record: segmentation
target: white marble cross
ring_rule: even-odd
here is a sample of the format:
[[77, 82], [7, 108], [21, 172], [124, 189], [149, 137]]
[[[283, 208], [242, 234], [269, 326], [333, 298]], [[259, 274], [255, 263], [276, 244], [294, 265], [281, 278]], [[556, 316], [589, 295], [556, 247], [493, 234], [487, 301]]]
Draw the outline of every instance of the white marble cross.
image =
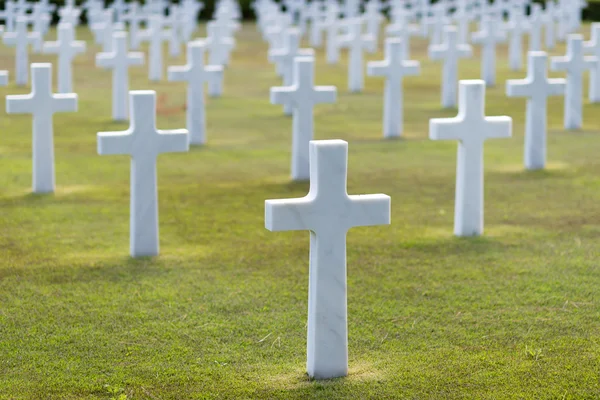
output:
[[18, 15], [16, 2], [9, 0], [5, 2], [4, 10], [0, 11], [0, 19], [4, 19], [5, 32], [13, 32], [15, 29], [15, 22]]
[[[284, 47], [280, 49], [275, 49], [269, 52], [269, 61], [281, 64], [281, 69], [284, 86], [290, 86], [293, 84], [294, 74], [294, 59], [298, 56], [312, 56], [315, 52], [311, 49], [299, 49], [300, 39], [300, 31], [295, 28], [290, 28], [285, 32], [284, 41]], [[291, 103], [286, 103], [284, 106], [284, 113], [288, 115], [292, 114], [293, 108]]]
[[564, 79], [547, 79], [547, 54], [543, 52], [528, 52], [528, 73], [525, 79], [507, 81], [506, 90], [508, 97], [527, 97], [526, 122], [524, 160], [525, 168], [531, 170], [544, 168], [546, 162], [547, 100], [549, 96], [564, 94], [566, 84]]
[[348, 35], [340, 39], [341, 44], [349, 49], [348, 72], [348, 88], [350, 92], [358, 92], [362, 91], [364, 86], [363, 51], [375, 52], [375, 38], [371, 36], [362, 33], [363, 22], [359, 19], [348, 21]]
[[158, 154], [174, 152], [185, 152], [189, 150], [189, 140], [187, 130], [183, 129], [164, 131], [156, 130], [156, 93], [152, 91], [130, 91], [130, 100], [131, 122], [128, 130], [116, 132], [101, 132], [97, 133], [98, 145], [98, 154], [103, 155], [131, 155], [130, 196], [130, 253], [132, 257], [151, 256], [159, 255], [158, 203], [156, 162]]
[[181, 28], [177, 13], [177, 6], [172, 4], [169, 8], [169, 14], [163, 21], [164, 26], [169, 28], [163, 32], [168, 42], [168, 48], [170, 57], [178, 57], [181, 53], [181, 46], [179, 30]]
[[458, 75], [458, 62], [460, 58], [467, 58], [472, 56], [472, 47], [468, 44], [460, 44], [458, 38], [458, 33], [456, 28], [452, 26], [446, 26], [444, 29], [444, 42], [440, 45], [430, 46], [428, 50], [430, 59], [435, 60], [443, 60], [443, 66], [441, 100], [443, 107], [448, 108], [456, 106]]
[[[42, 37], [46, 35], [48, 31], [50, 23], [52, 18], [46, 10], [45, 6], [41, 3], [36, 3], [34, 5], [31, 17], [33, 23], [32, 30], [35, 32], [39, 32]], [[41, 44], [42, 40], [38, 43]]]
[[512, 119], [506, 116], [490, 117], [485, 117], [485, 83], [481, 80], [468, 80], [459, 82], [459, 108], [457, 118], [431, 119], [429, 123], [429, 132], [431, 140], [459, 140], [457, 160], [455, 209], [454, 224], [454, 234], [458, 236], [474, 236], [483, 234], [483, 144], [486, 139], [510, 137], [512, 132]]
[[74, 57], [79, 53], [84, 53], [86, 50], [86, 43], [83, 41], [76, 41], [73, 27], [69, 24], [61, 23], [58, 27], [57, 41], [49, 42], [45, 42], [43, 46], [43, 52], [49, 54], [58, 54], [58, 93], [73, 93], [72, 76], [72, 62]]
[[535, 3], [531, 5], [531, 9], [529, 19], [529, 51], [541, 51], [541, 37], [542, 27], [541, 14], [542, 10], [540, 4]]
[[128, 12], [123, 16], [123, 20], [128, 23], [130, 40], [130, 46], [131, 50], [138, 50], [140, 46], [142, 37], [141, 33], [140, 24], [147, 21], [147, 16], [142, 13], [140, 9], [139, 3], [135, 2], [131, 2]]
[[545, 2], [545, 8], [541, 16], [541, 21], [544, 28], [544, 32], [545, 46], [548, 50], [554, 49], [555, 45], [555, 12], [554, 7], [555, 5], [554, 0], [549, 0]]
[[162, 16], [154, 15], [149, 18], [148, 38], [149, 42], [148, 60], [149, 66], [149, 80], [157, 82], [163, 79], [163, 42], [165, 38], [163, 29]]
[[[224, 69], [228, 65], [231, 52], [235, 45], [233, 38], [224, 36], [222, 24], [209, 23], [207, 26], [207, 37], [204, 41], [206, 50], [208, 51], [208, 64], [211, 66], [220, 66]], [[223, 82], [224, 74], [220, 73], [215, 79], [210, 79], [208, 82], [208, 92], [210, 97], [221, 97], [223, 90]]]
[[496, 79], [496, 44], [506, 41], [506, 33], [500, 26], [497, 19], [491, 15], [483, 18], [482, 25], [482, 29], [472, 35], [472, 39], [473, 43], [482, 44], [481, 63], [481, 77], [485, 82], [487, 86], [494, 86]]
[[168, 81], [184, 81], [188, 83], [187, 94], [187, 126], [190, 136], [190, 144], [204, 145], [206, 141], [206, 125], [204, 91], [204, 83], [209, 83], [215, 80], [221, 80], [223, 70], [223, 66], [205, 66], [204, 62], [206, 45], [204, 41], [198, 40], [187, 43], [187, 64], [183, 66], [168, 67]]
[[376, 44], [376, 48], [379, 41], [379, 34], [381, 29], [381, 25], [385, 18], [379, 10], [379, 4], [373, 1], [370, 1], [365, 4], [365, 11], [362, 17], [364, 21], [366, 28], [366, 34], [372, 37]]
[[511, 10], [509, 23], [508, 25], [510, 30], [509, 49], [509, 66], [511, 70], [516, 71], [522, 69], [522, 58], [523, 48], [522, 50], [523, 33], [529, 31], [530, 29], [528, 21], [524, 14], [523, 7], [515, 4]]
[[29, 72], [28, 49], [28, 45], [41, 41], [40, 33], [36, 32], [27, 33], [27, 19], [24, 17], [18, 17], [17, 19], [15, 32], [6, 32], [3, 36], [3, 42], [8, 46], [16, 48], [15, 63], [15, 79], [17, 85], [26, 85], [29, 79], [28, 70]]
[[367, 68], [367, 72], [369, 76], [382, 76], [386, 77], [384, 93], [383, 132], [385, 138], [399, 137], [403, 130], [403, 95], [402, 82], [404, 76], [418, 75], [420, 72], [420, 65], [418, 61], [405, 60], [402, 56], [403, 52], [402, 48], [404, 45], [400, 39], [396, 38], [387, 38], [385, 44], [385, 60], [376, 62], [369, 62]]
[[339, 6], [336, 2], [332, 2], [328, 5], [326, 17], [324, 22], [326, 34], [326, 62], [329, 64], [336, 64], [339, 62], [340, 50], [341, 46], [339, 33], [341, 28], [342, 21], [339, 17]]
[[127, 32], [117, 32], [113, 34], [113, 43], [111, 52], [96, 54], [96, 65], [106, 69], [112, 69], [112, 118], [116, 121], [124, 121], [128, 119], [127, 97], [129, 92], [129, 81], [128, 72], [129, 66], [144, 64], [144, 54], [140, 52], [128, 52]]
[[314, 57], [296, 57], [295, 61], [293, 85], [288, 86], [271, 88], [271, 103], [289, 105], [293, 108], [292, 158], [291, 165], [291, 173], [292, 179], [297, 181], [309, 179], [309, 143], [313, 138], [314, 123], [313, 118], [313, 109], [316, 104], [327, 103], [332, 103], [336, 101], [337, 89], [332, 86], [314, 86]]
[[227, 32], [227, 27], [224, 22], [212, 21], [207, 24], [207, 44], [209, 52], [209, 65], [219, 65], [228, 66], [231, 52], [235, 46], [235, 41]]
[[600, 103], [600, 23], [593, 23], [591, 27], [590, 36], [590, 40], [584, 43], [584, 51], [590, 54], [598, 60], [595, 65], [590, 71], [589, 88], [589, 99], [590, 103]]
[[347, 299], [346, 258], [346, 233], [351, 227], [391, 224], [391, 200], [389, 196], [381, 194], [369, 195], [348, 195], [346, 187], [347, 175], [347, 142], [340, 140], [328, 140], [326, 141], [310, 141], [310, 189], [308, 195], [302, 198], [265, 201], [265, 227], [271, 231], [310, 230], [310, 251], [307, 344], [307, 371], [310, 377], [324, 379], [346, 376], [348, 372]]
[[32, 85], [31, 93], [24, 95], [10, 95], [6, 97], [6, 112], [10, 114], [14, 113], [21, 114], [33, 114], [33, 141], [32, 145], [33, 173], [33, 193], [52, 193], [55, 189], [53, 130], [53, 114], [60, 112], [77, 112], [77, 94], [52, 94], [52, 65], [48, 63], [31, 63]]
[[419, 26], [408, 23], [408, 17], [406, 13], [403, 9], [402, 12], [396, 13], [396, 23], [386, 26], [386, 31], [387, 35], [401, 39], [403, 44], [403, 59], [408, 60], [410, 57], [410, 40], [411, 36], [416, 36], [419, 32]]
[[110, 8], [114, 10], [114, 13], [116, 22], [123, 22], [123, 18], [124, 16], [127, 12], [129, 8], [129, 5], [123, 0], [113, 0], [112, 5], [111, 3]]
[[563, 57], [553, 57], [551, 61], [551, 69], [557, 71], [566, 71], [567, 76], [565, 100], [564, 105], [564, 129], [581, 129], [583, 122], [583, 73], [587, 70], [591, 70], [597, 66], [599, 60], [592, 56], [584, 56], [583, 43], [583, 37], [578, 34], [570, 34], [568, 37], [567, 54]]
[[322, 34], [325, 27], [324, 22], [326, 18], [326, 10], [324, 9], [325, 3], [319, 0], [315, 0], [308, 5], [309, 9], [308, 11], [311, 21], [310, 33], [309, 37], [311, 46], [318, 48], [322, 46]]

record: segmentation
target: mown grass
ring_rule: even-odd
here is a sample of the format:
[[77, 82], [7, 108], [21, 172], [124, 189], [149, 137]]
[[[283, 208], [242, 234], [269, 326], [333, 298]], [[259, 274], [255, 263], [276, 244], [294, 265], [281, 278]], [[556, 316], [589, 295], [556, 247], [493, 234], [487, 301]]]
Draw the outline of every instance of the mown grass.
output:
[[[304, 196], [309, 185], [289, 182], [291, 120], [269, 102], [269, 87], [281, 84], [266, 60], [266, 47], [251, 24], [244, 27], [226, 77], [225, 96], [207, 101], [209, 145], [186, 153], [159, 156], [160, 257], [134, 260], [128, 257], [129, 165], [127, 157], [101, 157], [96, 154], [96, 132], [126, 128], [110, 121], [110, 73], [93, 67], [96, 50], [84, 29], [80, 33], [91, 49], [74, 63], [80, 112], [55, 115], [57, 193], [45, 196], [31, 195], [31, 117], [7, 115], [0, 119], [0, 399], [184, 399], [241, 398], [588, 399], [600, 397], [600, 297], [599, 241], [600, 237], [600, 105], [585, 104], [585, 130], [567, 132], [562, 130], [562, 97], [549, 101], [549, 162], [547, 171], [527, 172], [522, 168], [524, 100], [505, 98], [503, 80], [526, 74], [508, 72], [505, 47], [500, 50], [498, 86], [487, 91], [487, 114], [514, 117], [513, 139], [487, 141], [485, 152], [485, 237], [460, 240], [452, 236], [456, 143], [428, 141], [428, 118], [454, 115], [457, 111], [439, 109], [439, 65], [427, 60], [425, 42], [414, 40], [412, 56], [421, 61], [422, 75], [405, 79], [405, 134], [402, 140], [381, 139], [382, 79], [369, 77], [363, 94], [347, 94], [345, 65], [327, 66], [319, 51], [316, 83], [337, 85], [340, 94], [337, 104], [319, 106], [315, 114], [316, 139], [339, 138], [349, 141], [349, 193], [386, 193], [392, 197], [392, 226], [354, 229], [348, 234], [348, 281], [350, 376], [322, 383], [308, 380], [304, 374], [309, 240], [306, 232], [272, 233], [264, 230], [263, 200]], [[161, 129], [182, 128], [185, 123], [183, 83], [148, 84], [145, 68], [131, 69], [131, 89], [155, 89], [159, 97], [158, 124]], [[474, 58], [461, 64], [460, 78], [478, 78], [479, 62]], [[13, 50], [1, 49], [0, 64], [11, 69]], [[0, 89], [3, 95], [30, 91], [12, 86]], [[169, 65], [183, 64], [183, 58], [167, 60]], [[33, 62], [55, 59], [34, 55]], [[382, 59], [381, 52], [367, 58]]]

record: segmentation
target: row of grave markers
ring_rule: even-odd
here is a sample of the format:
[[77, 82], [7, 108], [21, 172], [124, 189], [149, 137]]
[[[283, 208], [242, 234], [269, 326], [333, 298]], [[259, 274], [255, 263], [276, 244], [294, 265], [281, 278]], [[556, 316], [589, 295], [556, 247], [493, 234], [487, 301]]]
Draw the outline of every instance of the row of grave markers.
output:
[[[307, 367], [309, 375], [321, 379], [347, 375], [346, 233], [351, 227], [390, 224], [391, 199], [385, 195], [349, 196], [346, 191], [347, 143], [339, 140], [312, 141], [313, 104], [336, 101], [335, 87], [314, 87], [314, 59], [309, 48], [302, 53], [297, 46], [290, 55], [289, 47], [281, 53], [271, 52], [272, 60], [284, 60], [279, 68], [284, 77], [284, 87], [271, 90], [272, 102], [287, 106], [285, 111], [293, 113], [292, 179], [311, 180], [308, 196], [299, 199], [267, 200], [265, 204], [265, 226], [271, 230], [309, 230], [311, 234]], [[130, 250], [133, 257], [157, 255], [159, 251], [156, 158], [159, 153], [188, 151], [192, 131], [204, 130], [204, 81], [220, 75], [222, 67], [204, 67], [205, 42], [188, 42], [188, 65], [169, 69], [170, 80], [188, 80], [188, 129], [161, 131], [155, 127], [156, 97], [153, 91], [129, 91], [130, 127], [123, 132], [98, 132], [98, 153], [102, 155], [127, 154], [131, 155], [131, 211]], [[483, 144], [486, 139], [510, 137], [512, 127], [510, 117], [485, 117], [484, 110], [486, 81], [460, 81], [458, 95], [458, 117], [430, 120], [430, 136], [432, 140], [458, 140], [457, 174], [454, 233], [459, 236], [481, 235], [483, 231]], [[567, 91], [566, 126], [581, 124], [581, 112], [571, 105], [583, 100], [581, 74], [586, 65], [595, 65], [599, 61], [584, 58], [581, 35], [570, 36], [567, 57], [553, 60], [553, 66], [567, 70], [567, 80], [547, 80], [547, 55], [542, 52], [529, 52], [529, 75], [524, 81], [508, 81], [508, 95], [528, 96], [527, 127], [533, 165], [545, 159], [545, 131], [531, 121], [546, 119], [545, 108], [546, 96]], [[33, 188], [48, 192], [54, 190], [52, 113], [77, 110], [77, 95], [72, 93], [53, 94], [51, 88], [51, 66], [47, 64], [32, 64], [32, 92], [28, 95], [7, 97], [7, 113], [33, 113]], [[386, 39], [386, 60], [368, 65], [368, 74], [386, 76], [384, 124], [388, 136], [398, 135], [401, 130], [402, 76], [418, 73], [418, 63], [402, 57], [407, 51], [402, 39]], [[111, 35], [113, 42], [110, 50], [98, 55], [99, 64], [113, 69], [113, 94], [127, 94], [127, 65], [141, 63], [142, 55], [127, 53], [127, 34], [118, 32]], [[348, 28], [348, 44], [361, 43], [350, 52], [350, 90], [360, 90], [362, 83], [362, 23], [351, 23]], [[117, 99], [113, 104], [113, 115], [121, 113], [127, 104]], [[456, 81], [456, 67], [447, 66], [444, 75]], [[456, 30], [446, 29], [446, 37], [458, 34]], [[489, 19], [482, 15], [483, 25]]]

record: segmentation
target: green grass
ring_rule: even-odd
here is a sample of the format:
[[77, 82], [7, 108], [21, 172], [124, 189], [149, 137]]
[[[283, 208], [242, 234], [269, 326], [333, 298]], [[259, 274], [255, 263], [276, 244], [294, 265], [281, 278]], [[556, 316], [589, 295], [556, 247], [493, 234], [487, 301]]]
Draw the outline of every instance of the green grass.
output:
[[[456, 143], [428, 141], [428, 118], [453, 116], [457, 111], [439, 109], [439, 65], [427, 60], [425, 43], [415, 39], [412, 54], [421, 61], [422, 75], [405, 79], [405, 134], [402, 140], [381, 139], [382, 78], [367, 78], [363, 94], [347, 94], [345, 65], [326, 66], [319, 51], [316, 83], [338, 86], [338, 103], [319, 106], [315, 113], [316, 139], [340, 138], [349, 141], [349, 194], [386, 193], [392, 197], [392, 226], [353, 229], [348, 236], [349, 377], [325, 382], [310, 381], [305, 374], [305, 356], [309, 236], [307, 232], [270, 233], [263, 227], [264, 200], [305, 196], [309, 185], [289, 183], [291, 120], [283, 116], [280, 106], [269, 105], [269, 87], [281, 84], [266, 60], [266, 47], [252, 26], [245, 26], [226, 76], [225, 96], [207, 101], [209, 145], [183, 154], [161, 155], [158, 164], [161, 256], [135, 260], [129, 258], [129, 158], [96, 155], [96, 132], [127, 128], [110, 120], [110, 72], [94, 68], [95, 45], [74, 63], [80, 112], [54, 116], [57, 187], [55, 195], [31, 195], [31, 116], [4, 115], [0, 126], [0, 399], [210, 399], [214, 398], [483, 399], [591, 399], [600, 396], [600, 266], [600, 105], [585, 104], [585, 130], [566, 132], [562, 130], [562, 97], [549, 101], [549, 161], [547, 171], [525, 172], [522, 165], [525, 100], [504, 97], [504, 79], [524, 77], [524, 72], [508, 73], [505, 47], [500, 50], [498, 86], [487, 91], [487, 115], [511, 115], [514, 119], [513, 139], [488, 141], [485, 146], [485, 237], [461, 240], [452, 236]], [[161, 129], [184, 127], [184, 83], [148, 83], [145, 68], [131, 69], [131, 89], [155, 89], [161, 99], [157, 123]], [[461, 64], [460, 78], [478, 78], [479, 62], [474, 58]], [[0, 50], [1, 66], [12, 67], [13, 50]], [[2, 96], [30, 91], [12, 86], [1, 89]], [[33, 61], [55, 60], [48, 56], [34, 56]], [[183, 64], [184, 57], [165, 64]]]

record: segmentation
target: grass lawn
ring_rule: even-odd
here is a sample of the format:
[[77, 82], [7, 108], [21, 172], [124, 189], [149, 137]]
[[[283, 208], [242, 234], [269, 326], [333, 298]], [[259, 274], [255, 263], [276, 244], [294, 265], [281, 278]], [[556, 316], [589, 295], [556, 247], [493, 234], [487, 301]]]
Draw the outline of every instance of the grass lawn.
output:
[[[440, 64], [426, 60], [426, 42], [414, 40], [412, 55], [421, 62], [422, 76], [405, 78], [405, 134], [402, 140], [383, 140], [381, 123], [383, 78], [367, 78], [364, 94], [347, 94], [345, 64], [327, 66], [319, 50], [316, 82], [338, 86], [338, 103], [318, 106], [315, 112], [316, 139], [340, 138], [349, 142], [348, 193], [385, 193], [392, 197], [392, 226], [352, 229], [348, 235], [349, 377], [330, 381], [310, 381], [305, 374], [309, 233], [301, 232], [271, 233], [264, 228], [264, 200], [305, 196], [307, 183], [290, 183], [291, 119], [284, 116], [280, 106], [269, 105], [269, 87], [281, 85], [266, 57], [267, 48], [251, 24], [240, 33], [222, 98], [207, 101], [208, 146], [158, 157], [161, 256], [138, 260], [129, 258], [129, 158], [96, 155], [96, 132], [127, 128], [110, 120], [111, 73], [94, 67], [95, 46], [84, 28], [78, 35], [88, 40], [88, 52], [75, 60], [75, 88], [79, 96], [79, 112], [59, 114], [54, 117], [57, 187], [55, 195], [31, 195], [31, 116], [5, 114], [0, 120], [0, 399], [294, 399], [316, 398], [381, 399], [591, 399], [600, 397], [600, 105], [584, 104], [585, 130], [567, 132], [562, 129], [562, 96], [549, 100], [548, 170], [525, 173], [522, 164], [525, 100], [505, 98], [504, 79], [525, 77], [525, 72], [509, 73], [505, 47], [499, 51], [498, 86], [487, 91], [487, 114], [514, 117], [513, 139], [489, 140], [485, 146], [485, 237], [460, 240], [452, 235], [456, 153], [456, 143], [428, 140], [428, 118], [454, 116], [457, 111], [440, 109]], [[148, 83], [146, 67], [131, 69], [131, 89], [155, 89], [159, 97], [158, 125], [162, 130], [185, 126], [184, 83]], [[479, 78], [479, 62], [476, 57], [461, 64], [460, 78]], [[0, 49], [1, 66], [12, 70], [14, 49]], [[0, 89], [3, 95], [30, 92], [12, 85]], [[184, 64], [185, 56], [164, 61], [168, 65]], [[33, 56], [32, 61], [55, 61], [54, 56]], [[382, 53], [368, 56], [369, 60], [382, 59]]]

